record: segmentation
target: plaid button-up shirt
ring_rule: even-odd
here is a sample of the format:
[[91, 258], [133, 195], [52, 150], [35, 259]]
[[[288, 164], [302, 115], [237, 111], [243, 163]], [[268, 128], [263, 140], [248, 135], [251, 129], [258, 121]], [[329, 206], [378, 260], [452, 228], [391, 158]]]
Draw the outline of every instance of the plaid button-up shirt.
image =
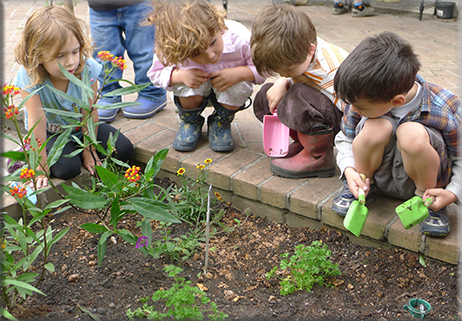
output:
[[[423, 93], [423, 97], [418, 109], [411, 110], [400, 122], [399, 124], [410, 121], [418, 122], [428, 127], [434, 128], [440, 131], [442, 135], [448, 151], [448, 154], [453, 161], [444, 175], [439, 180], [437, 186], [443, 188], [449, 184], [453, 171], [453, 162], [460, 159], [459, 136], [462, 133], [460, 127], [462, 116], [462, 110], [459, 98], [450, 91], [433, 84], [426, 82], [421, 76], [417, 75], [416, 80], [422, 87]], [[355, 135], [355, 129], [361, 119], [360, 115], [352, 111], [349, 105], [346, 105], [344, 115], [341, 126], [342, 132], [348, 139], [354, 139]], [[384, 115], [395, 118], [390, 112]]]

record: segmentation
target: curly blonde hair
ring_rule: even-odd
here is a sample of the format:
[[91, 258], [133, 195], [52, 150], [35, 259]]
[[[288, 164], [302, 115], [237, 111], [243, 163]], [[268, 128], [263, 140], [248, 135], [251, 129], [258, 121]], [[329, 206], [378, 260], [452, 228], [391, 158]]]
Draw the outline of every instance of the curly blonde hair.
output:
[[21, 39], [15, 48], [15, 60], [25, 68], [31, 79], [30, 87], [43, 83], [49, 75], [41, 62], [55, 60], [59, 53], [64, 46], [69, 37], [69, 32], [75, 36], [80, 45], [80, 63], [75, 72], [75, 76], [79, 77], [85, 65], [85, 57], [91, 57], [92, 48], [90, 39], [85, 32], [85, 25], [83, 21], [75, 16], [72, 12], [63, 7], [53, 6], [48, 6], [37, 10], [27, 20]]
[[165, 66], [177, 65], [189, 58], [197, 56], [201, 51], [207, 49], [209, 45], [209, 41], [214, 37], [217, 32], [223, 33], [227, 28], [225, 24], [225, 12], [219, 10], [208, 2], [201, 0], [175, 0], [165, 1], [153, 1], [153, 10], [148, 20], [150, 24], [156, 23], [155, 53], [158, 57], [160, 62]]

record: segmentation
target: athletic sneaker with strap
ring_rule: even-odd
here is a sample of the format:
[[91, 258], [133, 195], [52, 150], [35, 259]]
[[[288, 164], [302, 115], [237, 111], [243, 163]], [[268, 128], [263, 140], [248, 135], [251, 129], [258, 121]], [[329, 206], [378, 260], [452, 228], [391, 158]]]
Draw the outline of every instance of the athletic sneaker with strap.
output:
[[[343, 217], [347, 214], [349, 208], [352, 202], [356, 200], [356, 199], [349, 189], [348, 184], [346, 179], [342, 180], [343, 185], [341, 189], [338, 194], [334, 197], [332, 207], [332, 211], [336, 214]], [[366, 201], [368, 203], [372, 202], [378, 195], [377, 190], [375, 184], [371, 184], [369, 193], [367, 194]]]
[[361, 17], [370, 16], [374, 14], [374, 8], [367, 4], [362, 4], [358, 6], [354, 5], [352, 9], [352, 16], [355, 17]]
[[434, 211], [429, 208], [429, 214], [426, 219], [419, 223], [419, 230], [424, 234], [429, 236], [440, 237], [447, 237], [451, 229], [449, 220], [446, 214], [446, 207], [438, 211]]
[[333, 16], [334, 15], [340, 15], [348, 12], [348, 8], [345, 6], [344, 6], [342, 2], [334, 2], [334, 5], [331, 12]]

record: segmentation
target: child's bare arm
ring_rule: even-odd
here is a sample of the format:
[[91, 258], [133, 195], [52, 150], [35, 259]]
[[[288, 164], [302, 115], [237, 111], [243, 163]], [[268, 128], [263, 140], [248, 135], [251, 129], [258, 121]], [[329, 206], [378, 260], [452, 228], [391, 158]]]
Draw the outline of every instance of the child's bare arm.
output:
[[255, 76], [250, 68], [246, 66], [238, 66], [240, 67], [229, 68], [221, 69], [223, 70], [213, 72], [209, 74], [209, 79], [210, 77], [212, 87], [219, 91], [224, 91], [235, 84], [242, 81], [248, 81], [255, 82]]
[[267, 92], [267, 97], [270, 110], [271, 113], [275, 113], [274, 112], [277, 106], [281, 100], [290, 88], [291, 84], [290, 80], [286, 78], [279, 78]]
[[200, 87], [204, 83], [208, 81], [208, 73], [200, 69], [174, 69], [171, 75], [170, 86], [173, 86], [179, 84], [183, 84], [191, 88], [196, 89]]
[[[46, 143], [47, 138], [47, 134], [46, 125], [47, 124], [45, 112], [44, 112], [40, 97], [39, 95], [33, 95], [25, 104], [27, 110], [28, 118], [28, 128], [32, 128], [35, 126], [33, 130], [36, 139]], [[37, 188], [48, 187], [48, 180], [47, 176], [43, 175], [39, 175], [36, 179]], [[44, 164], [47, 163], [47, 157], [46, 148], [43, 148], [40, 154], [41, 158], [40, 164]], [[43, 167], [40, 167], [37, 169], [47, 173], [50, 171], [47, 164]], [[21, 89], [21, 96], [24, 100], [29, 94], [29, 93]]]

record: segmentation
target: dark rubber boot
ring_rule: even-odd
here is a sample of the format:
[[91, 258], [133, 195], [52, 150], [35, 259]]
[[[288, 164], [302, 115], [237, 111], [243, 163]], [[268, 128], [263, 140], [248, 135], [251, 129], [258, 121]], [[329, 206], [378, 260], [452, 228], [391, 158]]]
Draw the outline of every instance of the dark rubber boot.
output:
[[273, 173], [279, 176], [289, 178], [325, 177], [333, 177], [335, 169], [335, 162], [333, 152], [333, 140], [334, 136], [332, 128], [328, 129], [324, 124], [320, 126], [314, 126], [323, 129], [320, 131], [314, 130], [307, 134], [298, 133], [298, 138], [304, 149], [293, 157], [285, 158], [273, 159], [270, 168]]
[[204, 99], [199, 108], [191, 110], [186, 110], [182, 108], [179, 99], [175, 95], [174, 100], [176, 107], [177, 105], [179, 117], [181, 121], [180, 124], [179, 129], [174, 139], [173, 148], [178, 151], [186, 152], [194, 150], [197, 146], [197, 145], [205, 119], [201, 114], [205, 108], [208, 102], [208, 99]]
[[293, 141], [289, 146], [289, 150], [287, 155], [284, 157], [287, 158], [294, 156], [304, 149], [300, 142], [298, 138], [298, 134], [296, 130], [290, 129], [289, 134]]
[[239, 110], [229, 110], [224, 107], [216, 101], [215, 97], [212, 96], [211, 99], [213, 106], [216, 110], [207, 118], [208, 128], [208, 135], [209, 145], [212, 150], [218, 152], [226, 152], [234, 150], [234, 145], [233, 138], [231, 132], [231, 124], [234, 118], [235, 113]]

